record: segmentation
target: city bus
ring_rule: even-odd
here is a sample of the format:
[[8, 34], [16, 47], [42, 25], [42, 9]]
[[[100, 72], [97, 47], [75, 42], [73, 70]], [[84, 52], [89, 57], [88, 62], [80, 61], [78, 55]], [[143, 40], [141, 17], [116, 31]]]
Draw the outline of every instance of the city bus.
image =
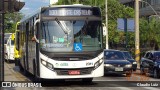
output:
[[57, 6], [42, 7], [36, 12], [31, 15], [26, 17], [20, 21], [19, 26], [19, 44], [19, 54], [21, 57], [19, 60], [19, 65], [21, 69], [32, 74], [37, 78], [44, 79], [80, 79], [85, 82], [92, 82], [94, 77], [100, 77], [104, 75], [103, 46], [103, 34], [102, 25], [101, 12], [99, 7], [90, 6], [86, 5], [55, 5]]

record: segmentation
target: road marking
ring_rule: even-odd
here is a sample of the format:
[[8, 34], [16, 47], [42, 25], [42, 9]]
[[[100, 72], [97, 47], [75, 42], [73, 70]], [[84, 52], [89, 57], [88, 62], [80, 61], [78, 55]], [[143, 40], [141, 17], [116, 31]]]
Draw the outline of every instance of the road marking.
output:
[[151, 87], [142, 87], [149, 90], [160, 90], [160, 86], [159, 88]]

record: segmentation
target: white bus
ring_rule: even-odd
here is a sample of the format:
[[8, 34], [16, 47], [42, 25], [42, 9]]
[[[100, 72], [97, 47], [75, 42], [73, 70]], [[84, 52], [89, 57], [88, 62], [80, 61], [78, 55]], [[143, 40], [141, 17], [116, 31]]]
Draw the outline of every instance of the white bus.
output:
[[11, 33], [5, 33], [4, 42], [4, 49], [5, 57], [4, 57], [6, 61], [13, 60], [14, 60], [14, 40], [12, 39], [12, 35], [14, 34]]
[[92, 82], [93, 77], [99, 77], [103, 76], [104, 72], [103, 55], [103, 32], [102, 27], [101, 12], [99, 8], [97, 7], [81, 5], [60, 5], [62, 6], [43, 7], [37, 12], [21, 20], [18, 27], [20, 27], [19, 36], [20, 41], [15, 45], [19, 45], [19, 53], [21, 57], [19, 61], [19, 65], [25, 72], [29, 72], [35, 75], [36, 77], [46, 79], [71, 79], [75, 78], [81, 79], [86, 82]]

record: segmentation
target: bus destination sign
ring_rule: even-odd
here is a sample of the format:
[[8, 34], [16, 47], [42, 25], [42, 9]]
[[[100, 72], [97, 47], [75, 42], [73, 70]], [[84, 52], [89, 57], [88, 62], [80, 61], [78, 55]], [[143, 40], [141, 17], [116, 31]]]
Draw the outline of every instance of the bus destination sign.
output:
[[91, 10], [89, 9], [62, 9], [56, 10], [58, 9], [54, 10], [49, 10], [49, 16], [89, 16], [93, 14]]

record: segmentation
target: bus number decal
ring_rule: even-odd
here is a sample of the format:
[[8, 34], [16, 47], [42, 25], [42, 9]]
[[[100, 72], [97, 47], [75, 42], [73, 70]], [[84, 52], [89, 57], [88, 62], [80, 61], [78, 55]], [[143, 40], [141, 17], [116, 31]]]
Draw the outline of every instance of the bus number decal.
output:
[[78, 9], [80, 10], [76, 9], [78, 10], [49, 10], [49, 16], [79, 16], [83, 15], [81, 16], [86, 15], [92, 15], [92, 11], [90, 10], [82, 10]]

